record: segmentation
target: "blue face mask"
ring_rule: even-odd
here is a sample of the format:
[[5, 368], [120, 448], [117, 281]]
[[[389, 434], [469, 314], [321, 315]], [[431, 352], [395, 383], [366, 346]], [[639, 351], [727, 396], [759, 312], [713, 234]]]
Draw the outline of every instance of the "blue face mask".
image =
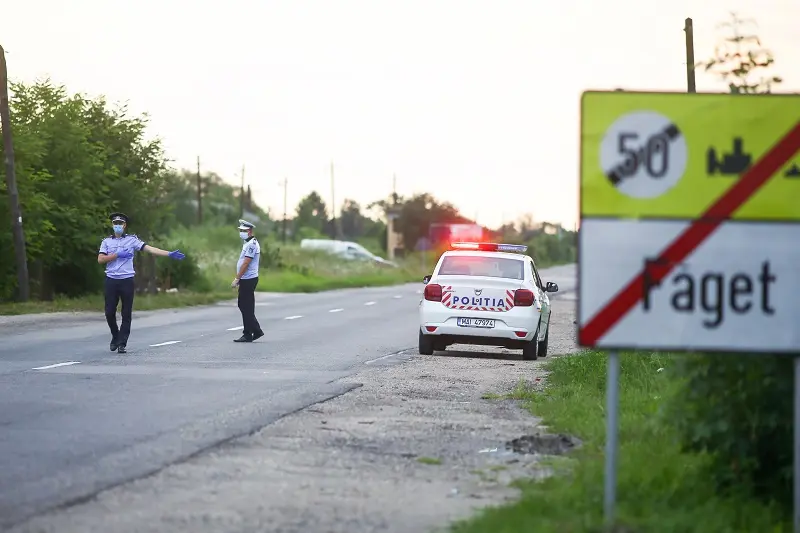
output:
[[115, 224], [114, 226], [113, 224], [113, 229], [115, 233], [116, 234], [122, 234], [123, 230], [123, 227], [124, 226]]

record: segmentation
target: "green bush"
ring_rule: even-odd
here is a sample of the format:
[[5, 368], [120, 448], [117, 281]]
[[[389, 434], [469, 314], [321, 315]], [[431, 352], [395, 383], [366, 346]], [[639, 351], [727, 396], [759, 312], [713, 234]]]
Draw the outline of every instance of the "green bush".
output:
[[[196, 258], [188, 253], [183, 260], [179, 261], [165, 260], [157, 261], [157, 276], [158, 284], [164, 288], [195, 288], [198, 283], [202, 283], [203, 275]], [[177, 249], [186, 250], [184, 243], [176, 243], [169, 249]]]
[[790, 506], [792, 493], [793, 393], [793, 360], [789, 357], [777, 355], [703, 354], [679, 357], [673, 371], [675, 379], [682, 381], [681, 392], [671, 400], [669, 409], [677, 427], [685, 450], [708, 452], [712, 457], [710, 475], [721, 491], [744, 490], [760, 499]]

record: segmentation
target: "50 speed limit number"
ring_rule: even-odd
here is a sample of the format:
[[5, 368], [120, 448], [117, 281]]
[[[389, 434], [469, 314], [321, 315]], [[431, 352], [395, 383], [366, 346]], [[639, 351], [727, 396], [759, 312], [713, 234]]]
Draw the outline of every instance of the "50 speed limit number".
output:
[[676, 185], [685, 172], [687, 161], [687, 148], [685, 139], [675, 124], [666, 116], [650, 111], [639, 111], [626, 114], [617, 119], [606, 132], [600, 146], [600, 165], [609, 180], [621, 193], [634, 198], [653, 198], [661, 195]]

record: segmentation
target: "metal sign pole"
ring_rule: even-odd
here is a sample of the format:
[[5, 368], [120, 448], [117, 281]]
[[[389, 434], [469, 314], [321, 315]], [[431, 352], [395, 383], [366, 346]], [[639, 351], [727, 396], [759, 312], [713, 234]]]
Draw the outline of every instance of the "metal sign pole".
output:
[[614, 516], [616, 493], [616, 481], [618, 446], [618, 410], [619, 374], [620, 368], [619, 355], [617, 351], [610, 351], [609, 356], [606, 395], [606, 434], [605, 457], [604, 490], [604, 517], [607, 525], [613, 525]]
[[800, 356], [794, 356], [794, 444], [793, 448], [794, 464], [793, 484], [794, 496], [793, 514], [794, 532], [800, 533]]

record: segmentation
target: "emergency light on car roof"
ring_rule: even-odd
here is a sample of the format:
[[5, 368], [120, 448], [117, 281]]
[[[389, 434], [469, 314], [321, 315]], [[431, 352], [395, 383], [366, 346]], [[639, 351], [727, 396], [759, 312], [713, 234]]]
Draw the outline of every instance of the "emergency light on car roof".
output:
[[451, 243], [451, 249], [456, 250], [494, 251], [497, 252], [516, 252], [523, 253], [527, 251], [527, 245], [488, 243], [460, 242]]

